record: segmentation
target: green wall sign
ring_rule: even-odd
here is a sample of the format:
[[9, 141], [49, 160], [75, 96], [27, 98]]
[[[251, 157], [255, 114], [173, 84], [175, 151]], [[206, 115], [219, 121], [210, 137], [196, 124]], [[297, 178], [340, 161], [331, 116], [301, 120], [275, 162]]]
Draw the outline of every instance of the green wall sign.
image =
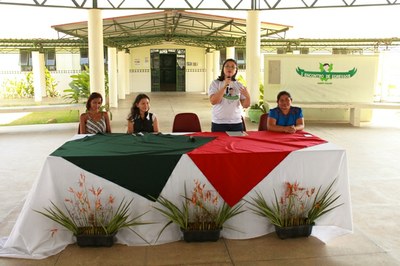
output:
[[296, 68], [296, 72], [301, 76], [307, 78], [318, 78], [324, 83], [331, 79], [347, 79], [352, 77], [356, 74], [357, 70], [355, 67], [352, 69], [346, 72], [333, 72], [333, 64], [324, 63], [320, 63], [320, 68], [319, 66], [320, 71], [309, 71], [302, 69], [299, 67]]

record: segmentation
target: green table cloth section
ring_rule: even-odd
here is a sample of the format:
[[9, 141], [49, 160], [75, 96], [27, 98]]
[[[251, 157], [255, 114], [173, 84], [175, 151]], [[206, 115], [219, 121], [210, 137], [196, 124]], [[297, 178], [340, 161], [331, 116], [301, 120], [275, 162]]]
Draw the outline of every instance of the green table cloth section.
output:
[[140, 195], [149, 199], [153, 197], [157, 198], [182, 155], [195, 149], [207, 143], [216, 137], [192, 137], [181, 135], [147, 134], [140, 136], [136, 136], [124, 134], [100, 134], [92, 136], [87, 136], [81, 139], [67, 142], [50, 155], [61, 157], [87, 171], [102, 177]]

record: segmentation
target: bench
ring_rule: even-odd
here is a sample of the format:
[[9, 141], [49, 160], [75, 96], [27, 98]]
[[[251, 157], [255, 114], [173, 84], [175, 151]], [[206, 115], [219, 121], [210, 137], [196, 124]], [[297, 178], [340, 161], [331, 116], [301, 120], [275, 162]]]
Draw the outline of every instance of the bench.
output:
[[295, 106], [298, 106], [302, 108], [312, 108], [317, 109], [315, 108], [328, 109], [350, 109], [350, 124], [357, 127], [360, 127], [360, 119], [361, 109], [400, 109], [400, 103], [383, 103], [379, 102], [367, 103], [361, 103], [353, 102], [355, 103], [335, 102], [295, 102]]
[[77, 111], [85, 110], [86, 108], [85, 104], [61, 104], [57, 105], [55, 104], [53, 105], [43, 105], [23, 106], [22, 106], [0, 107], [0, 113], [7, 113], [28, 112], [35, 112], [46, 111], [67, 110], [79, 110]]

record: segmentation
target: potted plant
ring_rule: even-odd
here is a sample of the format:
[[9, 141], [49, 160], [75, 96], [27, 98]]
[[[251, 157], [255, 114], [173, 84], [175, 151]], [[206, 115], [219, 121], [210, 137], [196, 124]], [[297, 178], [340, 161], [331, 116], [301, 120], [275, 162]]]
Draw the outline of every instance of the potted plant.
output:
[[174, 223], [179, 226], [183, 233], [183, 237], [186, 242], [216, 241], [219, 239], [221, 231], [225, 222], [231, 218], [243, 212], [244, 211], [239, 209], [244, 205], [240, 203], [232, 207], [221, 201], [219, 194], [212, 190], [207, 190], [204, 185], [197, 180], [194, 180], [195, 185], [191, 193], [191, 197], [187, 197], [185, 185], [185, 195], [182, 195], [183, 200], [181, 206], [178, 206], [166, 198], [160, 195], [155, 201], [161, 205], [161, 207], [153, 206], [157, 210], [169, 220], [158, 235], [160, 236], [164, 229], [171, 224]]
[[[92, 186], [88, 189], [86, 186], [86, 179], [84, 174], [81, 174], [78, 184], [80, 188], [76, 189], [71, 187], [67, 190], [71, 193], [71, 197], [65, 198], [64, 206], [60, 207], [51, 201], [51, 206], [46, 208], [42, 211], [34, 210], [39, 213], [59, 224], [73, 233], [77, 238], [77, 244], [80, 246], [112, 246], [114, 242], [114, 237], [119, 230], [123, 228], [128, 228], [140, 237], [147, 243], [148, 242], [130, 227], [149, 223], [136, 221], [146, 213], [131, 218], [129, 210], [132, 204], [133, 198], [129, 201], [122, 199], [120, 203], [115, 207], [115, 197], [110, 195], [102, 199], [103, 189], [100, 187], [96, 188]], [[57, 229], [52, 231], [52, 236]]]
[[[248, 115], [250, 120], [255, 123], [259, 123], [260, 119], [260, 116], [268, 111], [268, 106], [264, 101], [264, 86], [261, 82], [259, 85], [259, 97], [258, 102], [250, 106], [248, 110]], [[241, 75], [237, 77], [237, 80], [245, 86], [246, 86], [246, 82], [242, 76]]]
[[332, 205], [339, 199], [340, 195], [336, 196], [332, 191], [332, 187], [336, 180], [336, 178], [325, 190], [321, 190], [321, 185], [316, 191], [315, 187], [309, 188], [301, 187], [298, 182], [291, 183], [286, 181], [284, 184], [284, 194], [278, 199], [274, 188], [274, 200], [271, 204], [267, 203], [261, 192], [256, 192], [256, 196], [251, 198], [251, 201], [246, 201], [251, 205], [250, 209], [259, 215], [267, 218], [275, 227], [276, 232], [279, 238], [283, 239], [287, 238], [304, 236], [308, 236], [312, 233], [312, 228], [318, 218], [343, 204]]
[[251, 105], [248, 111], [248, 114], [249, 118], [252, 122], [259, 123], [260, 117], [262, 114], [267, 112], [267, 107], [265, 106], [264, 99], [264, 88], [263, 84], [260, 84], [259, 87], [259, 93], [260, 91], [258, 103]]

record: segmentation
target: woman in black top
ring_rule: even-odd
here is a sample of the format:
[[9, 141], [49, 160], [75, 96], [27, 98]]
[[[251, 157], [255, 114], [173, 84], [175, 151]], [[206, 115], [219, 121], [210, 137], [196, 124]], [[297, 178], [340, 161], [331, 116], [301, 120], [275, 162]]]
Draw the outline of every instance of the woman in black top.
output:
[[150, 98], [145, 94], [139, 94], [136, 98], [132, 105], [130, 113], [128, 117], [128, 128], [127, 133], [129, 134], [142, 132], [146, 132], [150, 133], [155, 132], [159, 132], [159, 128], [158, 121], [155, 115], [149, 112], [150, 106]]

